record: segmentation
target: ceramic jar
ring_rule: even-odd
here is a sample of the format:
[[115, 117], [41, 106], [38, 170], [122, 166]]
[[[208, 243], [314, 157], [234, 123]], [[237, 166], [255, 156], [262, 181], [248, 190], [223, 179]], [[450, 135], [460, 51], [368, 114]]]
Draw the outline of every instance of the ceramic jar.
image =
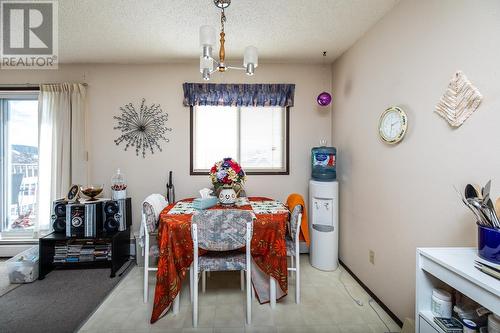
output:
[[431, 310], [434, 316], [438, 317], [451, 318], [452, 314], [452, 303], [451, 294], [447, 291], [440, 289], [433, 289], [432, 295], [431, 306]]
[[235, 204], [237, 197], [236, 191], [230, 186], [223, 186], [221, 190], [220, 191], [218, 198], [219, 198], [219, 202], [224, 205], [231, 205]]
[[478, 254], [481, 258], [491, 262], [495, 264], [500, 265], [500, 229], [492, 228], [483, 226], [478, 224]]

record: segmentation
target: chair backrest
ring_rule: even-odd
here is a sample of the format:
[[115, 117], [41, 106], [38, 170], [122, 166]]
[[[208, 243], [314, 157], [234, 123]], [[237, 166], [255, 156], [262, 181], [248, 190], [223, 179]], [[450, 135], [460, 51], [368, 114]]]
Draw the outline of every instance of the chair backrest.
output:
[[290, 220], [290, 233], [293, 240], [296, 240], [297, 237], [299, 237], [299, 233], [303, 208], [301, 205], [296, 205], [292, 211], [291, 213]]
[[144, 217], [142, 220], [142, 222], [144, 225], [146, 231], [152, 233], [150, 232], [154, 232], [157, 226], [157, 222], [154, 210], [151, 204], [144, 202], [143, 205], [142, 213]]
[[211, 251], [228, 251], [241, 248], [246, 245], [248, 236], [251, 238], [252, 229], [249, 230], [249, 235], [247, 235], [247, 224], [252, 224], [254, 217], [253, 213], [249, 211], [233, 209], [215, 210], [204, 210], [196, 212], [192, 217], [192, 239], [197, 243], [199, 248]]
[[164, 207], [168, 205], [168, 201], [166, 201], [164, 197], [160, 194], [152, 194], [145, 199], [143, 203], [142, 210], [142, 222], [144, 229], [150, 233], [155, 232], [158, 226], [158, 218], [161, 211]]

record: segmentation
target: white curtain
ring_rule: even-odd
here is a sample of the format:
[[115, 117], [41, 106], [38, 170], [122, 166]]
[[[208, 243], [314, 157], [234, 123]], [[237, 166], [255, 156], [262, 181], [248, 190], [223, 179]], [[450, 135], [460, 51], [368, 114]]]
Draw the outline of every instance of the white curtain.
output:
[[51, 208], [53, 200], [65, 197], [71, 185], [76, 184], [85, 185], [88, 181], [86, 150], [86, 88], [83, 84], [71, 83], [64, 83], [60, 84], [40, 84], [39, 107], [39, 161], [38, 230], [46, 230], [51, 228]]

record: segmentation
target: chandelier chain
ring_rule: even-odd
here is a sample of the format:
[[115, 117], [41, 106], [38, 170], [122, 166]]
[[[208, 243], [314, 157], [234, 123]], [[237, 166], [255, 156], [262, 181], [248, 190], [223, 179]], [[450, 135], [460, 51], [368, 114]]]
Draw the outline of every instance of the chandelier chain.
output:
[[226, 21], [226, 19], [224, 7], [222, 7], [221, 12], [221, 31], [224, 32], [224, 24]]

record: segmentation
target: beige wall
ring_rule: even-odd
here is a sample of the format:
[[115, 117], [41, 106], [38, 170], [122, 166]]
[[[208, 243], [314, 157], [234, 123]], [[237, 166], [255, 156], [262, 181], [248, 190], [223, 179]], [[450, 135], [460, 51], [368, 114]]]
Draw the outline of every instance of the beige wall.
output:
[[[168, 171], [173, 170], [177, 198], [196, 196], [199, 189], [210, 186], [208, 176], [189, 176], [189, 109], [182, 106], [183, 91], [181, 86], [183, 82], [201, 82], [197, 63], [187, 64], [155, 65], [64, 65], [57, 71], [48, 70], [40, 71], [0, 71], [0, 84], [54, 82], [70, 81], [75, 82], [87, 82], [89, 86], [89, 126], [90, 178], [92, 182], [105, 184], [108, 196], [110, 180], [116, 169], [120, 168], [126, 175], [129, 183], [128, 194], [133, 198], [134, 218], [134, 229], [138, 228], [140, 221], [139, 213], [140, 203], [150, 193], [164, 193]], [[246, 187], [248, 195], [263, 195], [285, 200], [288, 194], [295, 191], [305, 195], [310, 174], [310, 149], [323, 138], [329, 139], [331, 134], [331, 110], [317, 108], [315, 100], [317, 94], [330, 86], [331, 72], [329, 67], [301, 65], [260, 64], [256, 76], [249, 78], [240, 71], [229, 72], [221, 76], [215, 74], [212, 82], [225, 83], [296, 83], [295, 104], [290, 113], [290, 158], [291, 168], [289, 176], [249, 176]], [[144, 159], [135, 156], [135, 151], [124, 151], [122, 146], [117, 147], [113, 141], [119, 134], [113, 128], [115, 122], [112, 116], [120, 114], [118, 108], [130, 102], [139, 103], [143, 97], [150, 103], [159, 103], [164, 111], [169, 112], [168, 126], [174, 128], [170, 136], [171, 142], [162, 144], [163, 152], [148, 156]], [[221, 141], [224, 137], [224, 133], [220, 133]]]
[[[404, 0], [333, 64], [333, 142], [338, 148], [338, 173], [340, 181], [340, 257], [367, 286], [399, 317], [414, 317], [415, 248], [427, 246], [475, 246], [476, 238], [473, 217], [462, 205], [452, 185], [461, 189], [468, 182], [484, 183], [493, 178], [493, 193], [500, 196], [500, 76], [500, 2], [493, 0]], [[462, 70], [484, 95], [483, 103], [478, 110], [461, 128], [452, 129], [433, 110], [455, 70]], [[403, 142], [396, 146], [388, 146], [379, 140], [377, 130], [379, 117], [383, 110], [392, 105], [402, 106], [409, 116], [409, 130]], [[375, 266], [368, 262], [368, 249], [376, 251]]]

